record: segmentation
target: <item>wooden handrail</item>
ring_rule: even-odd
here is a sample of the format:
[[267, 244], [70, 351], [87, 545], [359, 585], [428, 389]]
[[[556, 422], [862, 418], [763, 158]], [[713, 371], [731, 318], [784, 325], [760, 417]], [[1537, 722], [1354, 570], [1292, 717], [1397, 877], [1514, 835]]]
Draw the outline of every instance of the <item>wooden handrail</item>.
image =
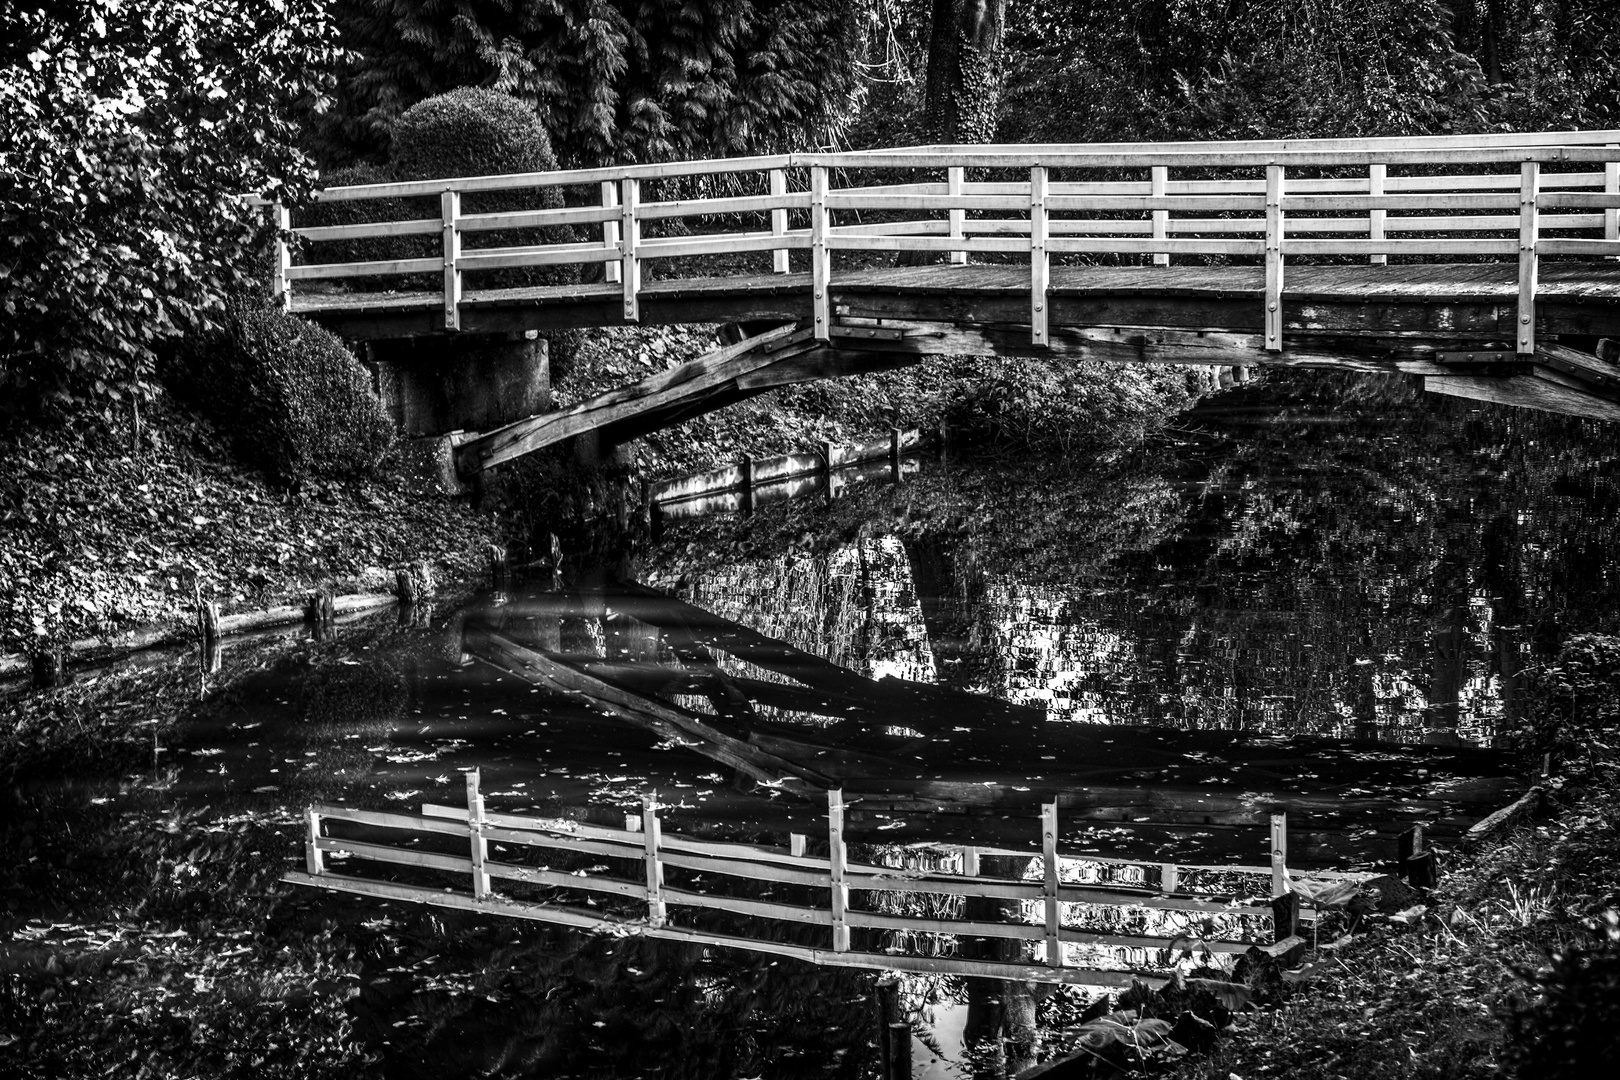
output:
[[[1517, 352], [1534, 352], [1537, 269], [1542, 255], [1620, 258], [1620, 131], [1399, 138], [1112, 144], [948, 146], [691, 161], [337, 187], [315, 193], [316, 202], [440, 197], [441, 217], [292, 228], [286, 207], [273, 207], [278, 233], [273, 291], [288, 306], [296, 281], [440, 274], [445, 329], [458, 330], [467, 276], [504, 268], [607, 262], [606, 281], [621, 286], [623, 321], [640, 321], [641, 263], [650, 260], [768, 251], [774, 273], [788, 273], [791, 250], [808, 249], [813, 337], [820, 342], [833, 338], [834, 252], [940, 253], [959, 265], [973, 253], [1024, 256], [1030, 260], [1030, 337], [1037, 347], [1050, 342], [1050, 268], [1052, 256], [1139, 255], [1158, 267], [1184, 256], [1253, 257], [1264, 266], [1264, 348], [1284, 349], [1286, 266], [1291, 259], [1351, 256], [1387, 264], [1389, 257], [1518, 257]], [[315, 244], [432, 232], [444, 233], [438, 257], [293, 265], [289, 240]], [[463, 195], [584, 185], [601, 191], [593, 206], [464, 214]], [[643, 181], [756, 173], [764, 184], [704, 197], [640, 201]], [[483, 248], [465, 247], [465, 234], [563, 226], [600, 227], [601, 239]], [[696, 219], [709, 221], [709, 232], [642, 236], [645, 224]], [[1142, 179], [1075, 179], [1083, 170], [1138, 171]], [[862, 178], [877, 170], [921, 177], [881, 184]], [[894, 222], [849, 220], [869, 212], [922, 216]], [[1592, 231], [1592, 236], [1542, 240], [1546, 229]], [[1476, 234], [1464, 237], [1412, 236], [1432, 232]], [[1487, 169], [1453, 176], [1459, 165]], [[1591, 211], [1542, 216], [1546, 210]]]

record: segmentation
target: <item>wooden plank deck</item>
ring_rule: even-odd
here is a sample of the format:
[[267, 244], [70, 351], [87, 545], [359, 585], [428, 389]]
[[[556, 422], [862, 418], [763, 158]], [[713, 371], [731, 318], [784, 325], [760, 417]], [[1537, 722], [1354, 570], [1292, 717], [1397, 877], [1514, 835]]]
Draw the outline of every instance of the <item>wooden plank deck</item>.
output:
[[[1284, 335], [1366, 333], [1384, 336], [1494, 337], [1510, 330], [1518, 290], [1516, 266], [1506, 262], [1393, 265], [1289, 266], [1284, 301]], [[1052, 266], [1050, 288], [1053, 326], [1160, 326], [1250, 332], [1261, 329], [1264, 268], [1257, 266]], [[831, 290], [835, 314], [860, 317], [1027, 324], [1030, 281], [1027, 265], [942, 265], [834, 271]], [[793, 321], [811, 316], [811, 275], [790, 273], [645, 281], [640, 290], [641, 323]], [[500, 332], [623, 325], [622, 288], [612, 283], [467, 291], [462, 298], [462, 332]], [[357, 341], [444, 333], [440, 291], [361, 292], [295, 292], [291, 309]], [[1540, 267], [1538, 329], [1549, 334], [1620, 335], [1620, 265], [1547, 261]]]

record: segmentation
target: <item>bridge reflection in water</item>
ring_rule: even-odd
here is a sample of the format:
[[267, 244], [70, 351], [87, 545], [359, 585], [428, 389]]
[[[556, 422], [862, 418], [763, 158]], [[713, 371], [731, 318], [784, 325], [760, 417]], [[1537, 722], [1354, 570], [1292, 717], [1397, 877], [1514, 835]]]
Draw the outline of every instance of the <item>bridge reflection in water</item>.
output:
[[[1419, 822], [1447, 841], [1520, 791], [1498, 754], [1479, 749], [1048, 723], [1041, 711], [901, 677], [869, 678], [653, 589], [626, 583], [526, 594], [475, 612], [458, 631], [464, 658], [657, 735], [672, 752], [701, 754], [768, 792], [783, 809], [750, 822], [776, 842], [746, 842], [693, 827], [668, 832], [654, 793], [624, 828], [500, 812], [486, 806], [476, 769], [468, 772], [466, 806], [424, 805], [418, 815], [321, 805], [310, 806], [303, 884], [573, 926], [777, 952], [819, 963], [1121, 986], [1134, 975], [1162, 978], [1178, 960], [1297, 945], [1298, 901], [1360, 871], [1397, 868], [1397, 838]], [[327, 860], [347, 855], [340, 874]]]

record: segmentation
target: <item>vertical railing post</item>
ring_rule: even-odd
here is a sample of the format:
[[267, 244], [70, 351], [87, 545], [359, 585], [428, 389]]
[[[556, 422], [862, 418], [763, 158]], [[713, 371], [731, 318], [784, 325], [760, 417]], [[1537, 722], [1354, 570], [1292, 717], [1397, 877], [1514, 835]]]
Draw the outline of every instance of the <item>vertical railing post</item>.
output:
[[[947, 193], [953, 200], [964, 193], [965, 183], [965, 168], [961, 166], [952, 166], [947, 168]], [[953, 239], [962, 239], [965, 234], [965, 210], [954, 205], [948, 211], [948, 226], [949, 236]], [[968, 254], [964, 249], [949, 252], [948, 263], [956, 265], [965, 265], [968, 260]]]
[[828, 185], [828, 173], [825, 166], [815, 165], [810, 167], [811, 209], [811, 259], [814, 335], [817, 340], [830, 341], [830, 251], [828, 246], [829, 216], [826, 204]]
[[277, 306], [283, 310], [287, 310], [291, 307], [292, 289], [289, 273], [291, 266], [291, 250], [288, 240], [290, 229], [290, 207], [278, 202], [271, 205], [271, 216], [275, 234], [272, 271], [272, 296]]
[[1050, 267], [1048, 251], [1047, 172], [1045, 166], [1032, 166], [1030, 172], [1031, 262], [1031, 312], [1032, 344], [1045, 347], [1049, 343], [1047, 301]]
[[462, 272], [459, 265], [461, 256], [461, 239], [459, 227], [460, 207], [460, 192], [448, 190], [441, 193], [441, 207], [443, 242], [443, 279], [444, 327], [448, 330], [460, 330], [459, 306], [462, 294]]
[[1287, 812], [1274, 812], [1269, 815], [1270, 833], [1270, 854], [1272, 897], [1278, 897], [1290, 891], [1286, 862], [1287, 856]]
[[[620, 238], [621, 222], [616, 215], [602, 223], [602, 241], [605, 249], [616, 253], [620, 251]], [[601, 205], [606, 210], [618, 209], [620, 203], [618, 185], [612, 181], [604, 181], [600, 183]], [[622, 280], [622, 267], [618, 260], [604, 261], [604, 281], [609, 284], [618, 283]]]
[[473, 889], [475, 899], [482, 901], [488, 898], [490, 891], [490, 878], [484, 867], [487, 857], [487, 841], [484, 836], [485, 818], [484, 800], [479, 787], [481, 770], [474, 768], [466, 772], [466, 782], [468, 822], [472, 867]]
[[1535, 350], [1535, 301], [1537, 288], [1538, 266], [1537, 246], [1539, 227], [1537, 202], [1540, 182], [1540, 164], [1534, 160], [1521, 163], [1519, 268], [1518, 285], [1516, 352], [1521, 355], [1532, 354]]
[[[772, 169], [769, 174], [770, 195], [779, 202], [785, 201], [788, 191], [786, 169]], [[771, 209], [771, 231], [774, 238], [786, 238], [789, 214], [784, 204]], [[787, 274], [790, 269], [789, 250], [784, 246], [772, 250], [773, 271], [778, 274]]]
[[661, 826], [655, 792], [643, 796], [641, 832], [643, 836], [645, 856], [647, 914], [648, 926], [659, 927], [665, 923], [667, 914], [663, 891], [664, 878], [663, 867], [659, 852], [661, 843]]
[[[1620, 196], [1620, 160], [1604, 162], [1604, 192], [1611, 196]], [[1620, 208], [1609, 207], [1604, 210], [1604, 239], [1611, 242], [1620, 242]], [[1610, 144], [1605, 148], [1620, 157], [1620, 145]], [[1620, 256], [1609, 256], [1614, 259]]]
[[844, 836], [844, 802], [841, 788], [831, 788], [828, 792], [829, 859], [833, 948], [835, 952], [847, 952], [850, 948], [850, 930], [847, 919], [849, 889], [846, 882], [847, 858]]
[[[1370, 164], [1368, 168], [1369, 195], [1375, 199], [1380, 198], [1386, 194], [1387, 166], [1383, 164]], [[1369, 210], [1369, 240], [1377, 242], [1386, 240], [1386, 227], [1387, 211], [1374, 207]], [[1375, 252], [1369, 256], [1369, 263], [1375, 265], [1387, 265], [1388, 255], [1383, 252]]]
[[1282, 328], [1283, 320], [1282, 301], [1284, 269], [1282, 247], [1285, 227], [1282, 206], [1284, 183], [1284, 168], [1279, 165], [1268, 165], [1266, 171], [1265, 301], [1264, 324], [1264, 348], [1268, 351], [1282, 351]]
[[1179, 890], [1179, 869], [1176, 863], [1164, 863], [1160, 865], [1161, 871], [1160, 892], [1164, 894], [1173, 894]]
[[962, 859], [963, 867], [962, 872], [963, 876], [976, 877], [980, 872], [980, 850], [976, 847], [963, 847], [962, 852]]
[[306, 807], [306, 869], [310, 875], [319, 875], [325, 873], [324, 854], [319, 845], [321, 834], [320, 815], [312, 804]]
[[[1150, 196], [1155, 199], [1167, 196], [1168, 169], [1166, 166], [1152, 166], [1150, 176]], [[1155, 208], [1152, 212], [1152, 236], [1155, 241], [1167, 241], [1169, 210]], [[1171, 260], [1168, 251], [1153, 252], [1152, 263], [1157, 266], [1167, 266]]]
[[808, 839], [806, 834], [790, 833], [789, 840], [789, 855], [796, 858], [805, 857]]
[[636, 214], [639, 197], [639, 179], [626, 177], [622, 180], [620, 241], [621, 259], [621, 281], [623, 289], [623, 316], [626, 321], [639, 322], [639, 300], [640, 264], [637, 252], [640, 238], [640, 224]]
[[1055, 799], [1042, 805], [1043, 899], [1046, 948], [1046, 966], [1063, 967], [1060, 929], [1059, 884], [1059, 870], [1057, 852], [1058, 820], [1058, 805]]

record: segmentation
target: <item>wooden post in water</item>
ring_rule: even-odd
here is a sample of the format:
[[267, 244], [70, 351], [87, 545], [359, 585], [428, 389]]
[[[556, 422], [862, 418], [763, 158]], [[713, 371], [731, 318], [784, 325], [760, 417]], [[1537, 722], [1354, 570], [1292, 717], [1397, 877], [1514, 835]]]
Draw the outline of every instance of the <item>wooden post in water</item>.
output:
[[1399, 836], [1397, 858], [1398, 876], [1405, 878], [1416, 888], [1433, 888], [1437, 883], [1437, 869], [1433, 850], [1426, 847], [1423, 825], [1417, 824]]
[[1265, 299], [1264, 326], [1264, 350], [1275, 352], [1283, 350], [1282, 329], [1283, 322], [1282, 301], [1284, 268], [1282, 250], [1285, 222], [1282, 206], [1284, 187], [1284, 168], [1279, 165], [1268, 165], [1266, 169]]
[[835, 449], [833, 442], [822, 442], [821, 451], [823, 474], [825, 482], [825, 498], [828, 503], [836, 500], [834, 459]]
[[903, 483], [902, 467], [901, 469], [903, 432], [900, 427], [892, 427], [890, 434], [890, 461], [893, 484], [898, 485]]
[[1518, 319], [1516, 352], [1521, 355], [1533, 354], [1535, 350], [1535, 299], [1537, 290], [1539, 221], [1537, 201], [1539, 195], [1540, 167], [1538, 162], [1528, 161], [1521, 163], [1519, 268], [1517, 314]]
[[642, 827], [645, 855], [646, 891], [648, 913], [647, 918], [649, 927], [659, 927], [664, 925], [667, 916], [666, 905], [663, 893], [664, 871], [659, 852], [661, 841], [661, 826], [655, 792], [643, 795]]
[[320, 816], [312, 804], [306, 807], [305, 815], [306, 823], [306, 839], [305, 848], [307, 872], [312, 875], [319, 875], [325, 873], [324, 854], [319, 845], [321, 834]]
[[833, 948], [835, 952], [847, 952], [850, 948], [850, 930], [847, 920], [849, 890], [846, 883], [847, 855], [844, 840], [844, 818], [845, 808], [841, 788], [830, 788], [828, 794], [829, 857], [832, 929], [833, 933]]
[[906, 1022], [901, 1008], [898, 977], [887, 975], [878, 980], [875, 986], [878, 1028], [880, 1077], [884, 1080], [910, 1080], [910, 1026]]
[[1271, 894], [1274, 898], [1291, 892], [1286, 866], [1287, 850], [1287, 812], [1274, 812], [1269, 815], [1270, 837]]
[[1043, 900], [1046, 947], [1046, 966], [1060, 967], [1064, 964], [1060, 938], [1059, 871], [1057, 851], [1058, 821], [1058, 805], [1055, 799], [1042, 805]]
[[467, 770], [466, 781], [468, 816], [474, 898], [480, 901], [486, 900], [490, 893], [490, 878], [484, 867], [487, 856], [487, 841], [484, 836], [485, 818], [484, 800], [480, 790], [480, 771], [477, 767]]
[[741, 486], [739, 508], [742, 514], [751, 515], [755, 508], [755, 464], [752, 455], [744, 455], [739, 462], [739, 470], [741, 481]]
[[490, 566], [491, 589], [497, 590], [504, 589], [508, 583], [508, 558], [506, 548], [499, 544], [491, 543], [488, 547]]

